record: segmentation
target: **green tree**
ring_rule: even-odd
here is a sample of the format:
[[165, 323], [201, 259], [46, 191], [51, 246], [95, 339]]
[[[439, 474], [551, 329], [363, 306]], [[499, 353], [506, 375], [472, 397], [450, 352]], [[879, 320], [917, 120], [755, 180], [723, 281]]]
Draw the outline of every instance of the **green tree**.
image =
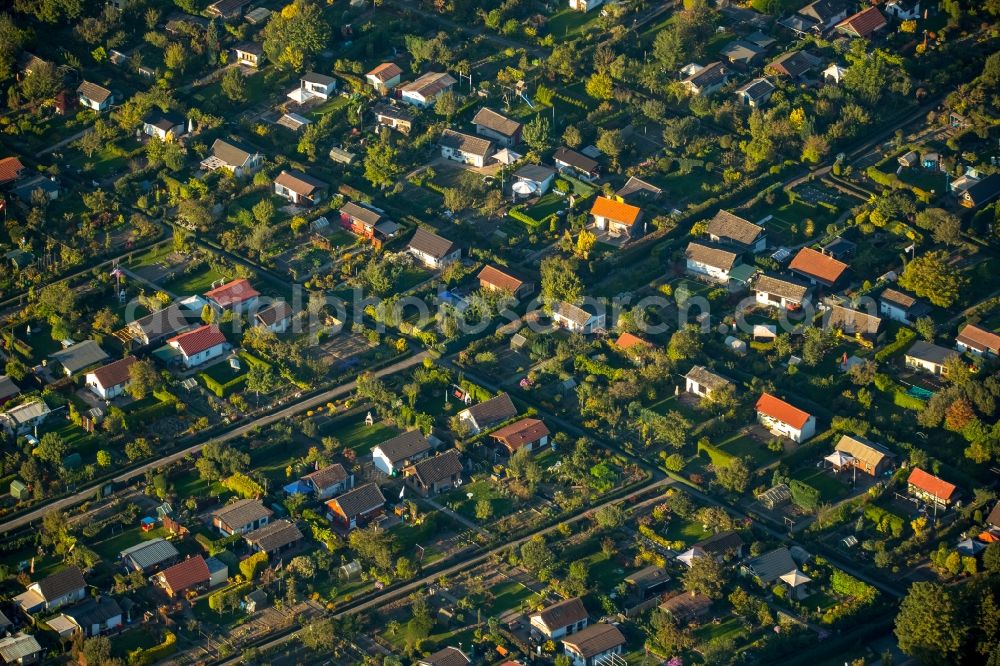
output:
[[247, 377], [247, 389], [253, 391], [256, 395], [258, 405], [260, 393], [267, 393], [274, 389], [276, 383], [276, 379], [271, 366], [260, 363], [250, 363], [248, 368]]
[[582, 144], [583, 140], [580, 130], [574, 125], [568, 125], [564, 131], [562, 138], [563, 143], [567, 146], [574, 149], [578, 147]]
[[440, 116], [444, 117], [450, 123], [452, 118], [458, 109], [458, 100], [453, 90], [449, 90], [439, 96], [435, 102], [434, 109], [435, 113]]
[[19, 359], [15, 357], [12, 357], [5, 365], [5, 373], [16, 382], [22, 381], [30, 373], [30, 368]]
[[575, 271], [575, 265], [569, 260], [555, 255], [544, 258], [540, 265], [541, 281], [541, 297], [547, 308], [550, 308], [559, 301], [564, 301], [575, 304], [582, 300], [583, 286]]
[[364, 176], [366, 180], [383, 190], [395, 183], [402, 170], [398, 163], [398, 152], [388, 141], [384, 134], [382, 140], [370, 142], [366, 151], [366, 157], [364, 165]]
[[911, 585], [907, 595], [903, 600], [895, 620], [895, 632], [899, 647], [905, 654], [915, 658], [922, 664], [954, 664], [960, 647], [968, 628], [960, 612], [951, 588], [932, 582], [916, 582]]
[[107, 663], [111, 662], [111, 653], [112, 647], [110, 639], [105, 636], [94, 636], [86, 639], [83, 643], [82, 655], [87, 666], [102, 666]]
[[164, 50], [164, 64], [168, 69], [176, 71], [183, 71], [187, 65], [188, 59], [188, 51], [182, 44], [175, 42], [171, 42]]
[[162, 379], [151, 360], [137, 360], [128, 368], [129, 376], [129, 381], [127, 386], [127, 390], [132, 397], [137, 400], [141, 400], [155, 391], [158, 390], [162, 383]]
[[599, 100], [610, 100], [613, 96], [614, 90], [613, 81], [609, 75], [600, 73], [594, 73], [587, 81], [585, 85], [585, 89], [588, 95]]
[[676, 361], [695, 358], [701, 353], [702, 345], [700, 327], [694, 324], [687, 324], [672, 334], [668, 343], [667, 352], [668, 356], [671, 360]]
[[349, 535], [348, 540], [349, 545], [363, 562], [375, 568], [378, 572], [385, 573], [391, 571], [393, 566], [393, 551], [396, 546], [394, 537], [384, 530], [379, 531], [375, 527], [371, 528], [353, 530]]
[[145, 438], [138, 438], [127, 443], [124, 450], [127, 458], [131, 462], [145, 458], [150, 457], [153, 453], [149, 444]]
[[695, 557], [683, 577], [683, 588], [690, 592], [705, 594], [711, 598], [715, 599], [721, 596], [723, 581], [721, 568], [715, 558], [710, 556]]
[[33, 65], [32, 70], [21, 82], [20, 91], [26, 100], [34, 102], [50, 99], [57, 94], [62, 84], [62, 78], [58, 71], [52, 63], [45, 61]]
[[690, 638], [679, 626], [671, 614], [657, 609], [651, 614], [648, 634], [650, 639], [667, 655], [673, 656], [686, 650], [691, 644]]
[[37, 457], [53, 465], [60, 465], [68, 450], [68, 444], [56, 432], [52, 432], [44, 434], [35, 450]]
[[929, 252], [912, 260], [908, 263], [899, 279], [900, 286], [911, 291], [919, 297], [925, 297], [933, 304], [940, 307], [949, 307], [955, 303], [966, 281], [958, 269], [949, 264], [949, 256], [946, 252], [938, 250]]
[[246, 77], [239, 66], [234, 66], [228, 68], [223, 75], [221, 83], [221, 88], [226, 98], [235, 102], [241, 102], [246, 100]]
[[319, 54], [328, 44], [331, 33], [331, 25], [323, 18], [321, 6], [310, 0], [295, 0], [290, 5], [286, 5], [282, 10], [273, 12], [263, 31], [263, 48], [269, 60], [284, 69], [291, 70], [301, 69], [305, 61]]
[[616, 129], [599, 129], [598, 138], [595, 145], [601, 152], [610, 157], [615, 168], [617, 168], [619, 163], [619, 159], [622, 153], [626, 148], [626, 143], [620, 130]]
[[522, 136], [523, 140], [533, 149], [539, 151], [545, 150], [549, 146], [550, 124], [548, 118], [542, 114], [538, 114], [523, 126]]
[[619, 504], [611, 504], [598, 509], [594, 514], [594, 522], [600, 529], [609, 530], [617, 528], [624, 524], [626, 519], [626, 515], [624, 510]]
[[83, 0], [14, 0], [13, 4], [15, 11], [31, 15], [40, 21], [46, 23], [57, 23], [65, 21], [70, 21], [79, 17], [83, 9]]
[[16, 57], [28, 39], [30, 33], [18, 25], [8, 12], [0, 13], [0, 81], [5, 81], [13, 77], [15, 73]]
[[850, 49], [845, 55], [849, 65], [843, 79], [844, 88], [855, 94], [862, 102], [870, 107], [876, 107], [889, 91], [902, 95], [908, 95], [911, 85], [902, 56], [877, 48], [870, 51], [867, 45], [858, 40], [852, 43]]
[[529, 540], [523, 543], [520, 548], [521, 562], [527, 569], [544, 581], [550, 577], [555, 564], [555, 557], [541, 535], [536, 535]]
[[715, 470], [718, 483], [724, 488], [738, 494], [745, 492], [750, 480], [750, 471], [745, 461], [740, 458], [734, 458], [728, 465], [716, 466]]

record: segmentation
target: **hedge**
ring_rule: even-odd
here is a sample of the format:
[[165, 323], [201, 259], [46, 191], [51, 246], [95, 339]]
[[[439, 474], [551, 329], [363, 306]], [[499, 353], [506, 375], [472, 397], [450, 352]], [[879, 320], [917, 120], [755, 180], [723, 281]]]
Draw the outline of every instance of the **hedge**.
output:
[[246, 373], [237, 376], [225, 383], [220, 383], [205, 372], [201, 372], [197, 375], [204, 383], [206, 388], [219, 398], [225, 398], [240, 389], [246, 381]]
[[820, 497], [820, 491], [812, 486], [797, 479], [792, 479], [789, 484], [789, 489], [794, 503], [802, 508], [809, 510], [813, 510], [819, 505]]
[[896, 406], [907, 409], [916, 411], [920, 411], [924, 409], [925, 403], [923, 400], [912, 395], [900, 388], [897, 388], [893, 394], [893, 401]]
[[127, 414], [126, 421], [130, 429], [139, 426], [144, 426], [176, 413], [176, 401], [169, 402], [158, 402], [138, 409]]
[[256, 481], [241, 472], [236, 472], [221, 482], [224, 487], [239, 495], [245, 499], [258, 497], [264, 495], [264, 488]]
[[879, 532], [886, 533], [890, 533], [895, 537], [901, 537], [905, 528], [905, 521], [902, 517], [892, 513], [874, 504], [870, 504], [865, 507], [863, 514], [865, 518], [871, 521]]
[[128, 663], [132, 666], [148, 666], [168, 657], [176, 652], [176, 644], [177, 638], [175, 634], [169, 630], [165, 632], [164, 640], [159, 644], [149, 649], [138, 648], [128, 654]]
[[543, 220], [537, 220], [524, 213], [520, 206], [513, 206], [508, 212], [508, 216], [531, 227], [540, 227], [551, 215]]
[[907, 349], [916, 338], [916, 333], [911, 329], [902, 326], [897, 333], [895, 341], [887, 345], [875, 353], [875, 360], [878, 362], [884, 361]]

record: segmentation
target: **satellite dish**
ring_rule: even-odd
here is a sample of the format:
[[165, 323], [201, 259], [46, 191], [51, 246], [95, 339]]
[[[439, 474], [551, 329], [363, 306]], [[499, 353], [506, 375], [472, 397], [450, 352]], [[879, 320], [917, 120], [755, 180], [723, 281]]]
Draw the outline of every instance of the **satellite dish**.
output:
[[512, 185], [512, 191], [516, 194], [523, 197], [527, 197], [535, 193], [537, 189], [537, 185], [526, 181], [518, 181]]

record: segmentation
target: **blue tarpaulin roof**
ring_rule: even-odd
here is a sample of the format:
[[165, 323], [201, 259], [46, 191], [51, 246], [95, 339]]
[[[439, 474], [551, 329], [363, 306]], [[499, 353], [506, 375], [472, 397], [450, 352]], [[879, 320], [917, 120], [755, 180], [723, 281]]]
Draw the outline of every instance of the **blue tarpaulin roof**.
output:
[[286, 494], [309, 494], [311, 491], [311, 487], [306, 483], [300, 480], [297, 480], [283, 487], [283, 489]]

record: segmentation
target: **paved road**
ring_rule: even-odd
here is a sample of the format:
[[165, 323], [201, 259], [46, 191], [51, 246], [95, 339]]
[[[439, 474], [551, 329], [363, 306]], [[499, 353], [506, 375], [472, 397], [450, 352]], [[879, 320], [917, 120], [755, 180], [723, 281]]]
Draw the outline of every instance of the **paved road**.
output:
[[[356, 386], [356, 381], [350, 381], [249, 422], [235, 427], [221, 435], [179, 451], [125, 472], [113, 478], [114, 483], [126, 483], [150, 471], [158, 469], [196, 453], [210, 441], [224, 442], [244, 435], [256, 428], [270, 424], [315, 407], [352, 392]], [[41, 518], [45, 514], [53, 510], [64, 509], [94, 498], [96, 489], [103, 482], [70, 496], [48, 503], [37, 509], [0, 525], [0, 534], [19, 528]], [[377, 371], [373, 374], [379, 377], [396, 373], [421, 363], [428, 356], [428, 352], [420, 352]]]

